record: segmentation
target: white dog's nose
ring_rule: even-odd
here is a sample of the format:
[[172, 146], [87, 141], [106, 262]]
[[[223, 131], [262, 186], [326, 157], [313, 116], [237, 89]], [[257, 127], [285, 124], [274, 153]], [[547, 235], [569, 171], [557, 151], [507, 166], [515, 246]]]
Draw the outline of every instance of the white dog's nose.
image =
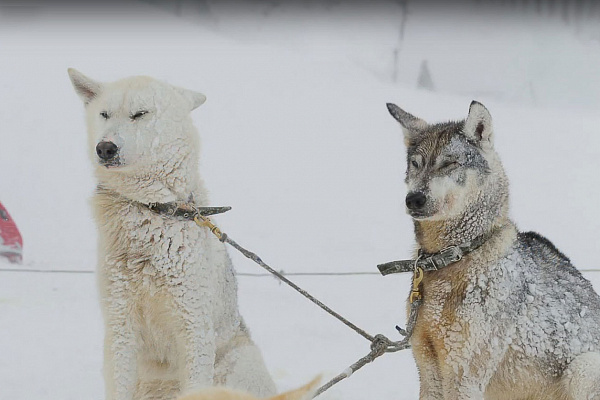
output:
[[96, 152], [99, 157], [104, 160], [109, 160], [115, 157], [118, 151], [118, 147], [112, 142], [103, 141], [98, 143], [96, 147]]

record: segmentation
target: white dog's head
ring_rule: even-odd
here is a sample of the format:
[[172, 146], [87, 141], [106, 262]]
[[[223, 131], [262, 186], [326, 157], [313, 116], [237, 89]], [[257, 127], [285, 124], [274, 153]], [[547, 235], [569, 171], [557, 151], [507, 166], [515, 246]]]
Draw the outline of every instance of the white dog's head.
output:
[[192, 124], [190, 112], [205, 102], [206, 98], [203, 94], [176, 87], [149, 77], [140, 76], [127, 78], [112, 83], [102, 83], [91, 79], [73, 69], [69, 69], [69, 75], [76, 91], [83, 101], [86, 109], [89, 145], [90, 154], [96, 168], [97, 175], [101, 183], [107, 183], [115, 189], [118, 182], [137, 180], [136, 184], [139, 189], [140, 179], [151, 185], [149, 180], [160, 181], [169, 176], [175, 179], [178, 172], [185, 174], [193, 171], [175, 171], [183, 169], [196, 169], [198, 146], [197, 133]]

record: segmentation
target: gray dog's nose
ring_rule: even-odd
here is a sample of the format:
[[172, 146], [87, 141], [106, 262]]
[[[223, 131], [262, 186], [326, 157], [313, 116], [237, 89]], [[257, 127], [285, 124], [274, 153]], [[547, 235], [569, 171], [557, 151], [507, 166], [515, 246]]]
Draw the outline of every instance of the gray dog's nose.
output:
[[109, 160], [115, 157], [118, 151], [118, 147], [112, 142], [103, 141], [99, 143], [98, 143], [96, 147], [96, 151], [98, 156], [102, 159], [105, 160]]
[[426, 202], [426, 197], [424, 193], [420, 192], [412, 192], [407, 195], [406, 200], [406, 205], [408, 209], [413, 210], [422, 209]]

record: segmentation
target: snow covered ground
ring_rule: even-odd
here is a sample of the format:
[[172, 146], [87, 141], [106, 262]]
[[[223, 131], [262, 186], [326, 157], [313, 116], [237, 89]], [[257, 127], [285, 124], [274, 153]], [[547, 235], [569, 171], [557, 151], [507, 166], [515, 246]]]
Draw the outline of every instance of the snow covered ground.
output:
[[[376, 263], [408, 257], [413, 245], [412, 226], [403, 209], [404, 150], [398, 125], [387, 113], [385, 103], [391, 101], [429, 121], [464, 118], [473, 97], [490, 108], [495, 121], [496, 143], [512, 183], [512, 214], [522, 230], [536, 230], [547, 236], [582, 269], [600, 268], [595, 254], [600, 235], [600, 132], [600, 44], [583, 40], [564, 28], [499, 15], [494, 29], [489, 28], [490, 16], [479, 10], [446, 14], [412, 4], [401, 51], [398, 83], [392, 82], [390, 71], [401, 11], [391, 3], [359, 14], [346, 6], [302, 12], [294, 8], [278, 8], [268, 15], [253, 9], [214, 8], [212, 20], [202, 24], [189, 17], [181, 19], [142, 2], [128, 6], [31, 8], [26, 12], [0, 7], [0, 197], [18, 224], [25, 241], [23, 269], [93, 271], [95, 263], [95, 230], [87, 202], [95, 185], [87, 156], [82, 107], [69, 82], [65, 69], [73, 67], [98, 80], [111, 80], [134, 74], [149, 75], [205, 93], [209, 101], [193, 113], [203, 144], [201, 168], [215, 205], [231, 205], [234, 210], [216, 218], [221, 228], [241, 244], [257, 252], [275, 268], [291, 272], [375, 271]], [[93, 273], [0, 273], [0, 399], [103, 399], [101, 374], [102, 328]], [[328, 379], [368, 352], [368, 343], [275, 279], [243, 276], [239, 277], [241, 309], [281, 390], [296, 386], [323, 372]], [[404, 301], [410, 284], [407, 276], [364, 275], [343, 277], [293, 277], [296, 282], [370, 333], [398, 338], [393, 325], [404, 325]], [[417, 398], [417, 374], [409, 351], [385, 356], [323, 395], [323, 399]], [[415, 90], [419, 64], [427, 58], [438, 93]], [[244, 258], [231, 253], [239, 273], [263, 272]], [[600, 272], [585, 272], [587, 276], [600, 291]], [[0, 260], [0, 269], [15, 268]]]

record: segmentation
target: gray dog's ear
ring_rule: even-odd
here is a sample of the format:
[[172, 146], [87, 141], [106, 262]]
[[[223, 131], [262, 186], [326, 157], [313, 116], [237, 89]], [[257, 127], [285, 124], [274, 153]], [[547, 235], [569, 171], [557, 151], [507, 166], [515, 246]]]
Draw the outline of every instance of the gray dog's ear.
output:
[[206, 97], [204, 94], [190, 90], [178, 87], [174, 87], [188, 102], [190, 105], [190, 111], [195, 109], [201, 105], [206, 101]]
[[472, 101], [470, 106], [469, 113], [465, 121], [463, 129], [463, 134], [468, 138], [480, 144], [482, 148], [493, 148], [493, 135], [492, 118], [490, 113], [484, 105], [476, 101]]
[[408, 147], [414, 144], [415, 139], [419, 136], [422, 131], [426, 128], [428, 124], [424, 120], [420, 119], [405, 111], [396, 105], [391, 103], [387, 103], [388, 110], [393, 117], [400, 123], [403, 128], [405, 145]]
[[91, 79], [80, 72], [72, 68], [68, 68], [68, 73], [75, 90], [86, 106], [91, 101], [101, 92], [102, 88], [102, 84]]

